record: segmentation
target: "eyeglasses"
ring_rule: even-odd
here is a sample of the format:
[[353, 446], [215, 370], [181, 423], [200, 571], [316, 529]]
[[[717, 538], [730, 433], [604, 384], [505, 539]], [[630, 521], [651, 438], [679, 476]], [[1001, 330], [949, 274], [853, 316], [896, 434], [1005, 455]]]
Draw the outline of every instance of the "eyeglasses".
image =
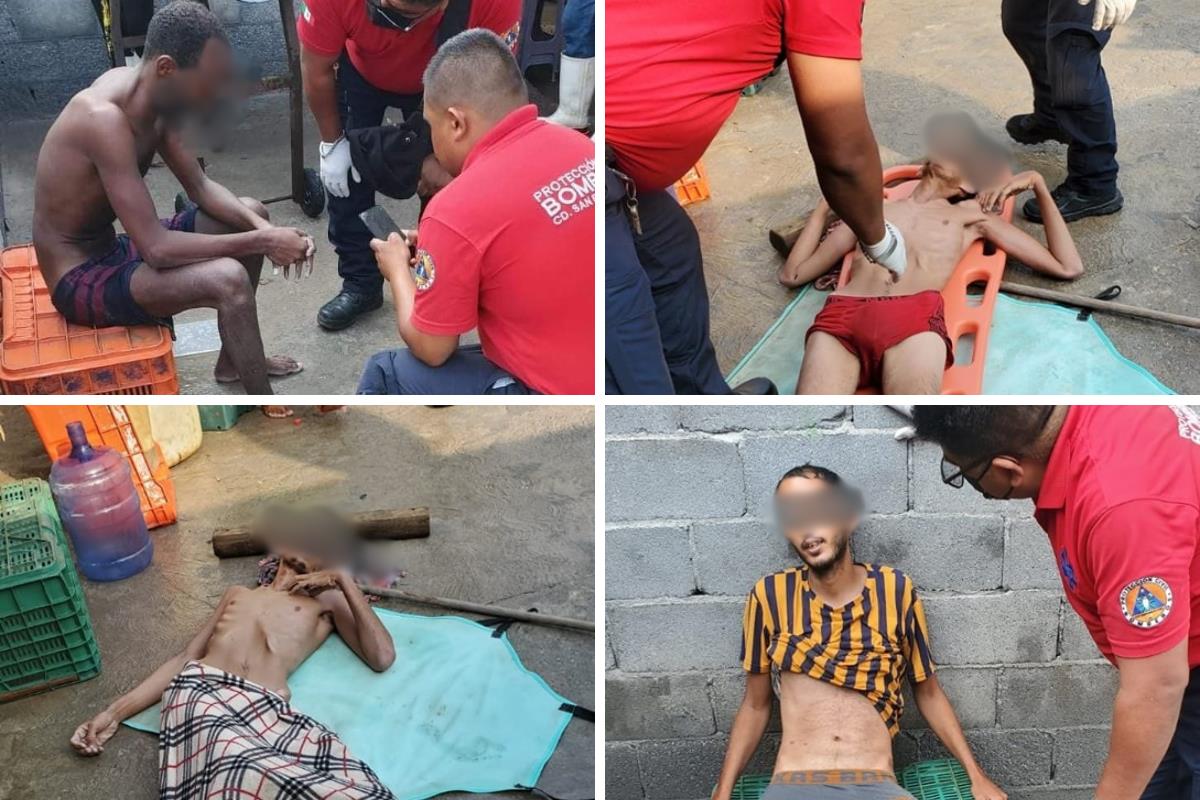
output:
[[[964, 482], [969, 482], [976, 490], [981, 491], [979, 483], [991, 468], [991, 463], [996, 456], [988, 456], [964, 467], [960, 467], [949, 461], [943, 456], [941, 463], [941, 475], [943, 483], [957, 489], [963, 488]], [[987, 463], [988, 467], [978, 476], [970, 477], [967, 473]]]
[[[941, 462], [941, 475], [943, 483], [957, 489], [962, 488], [965, 482], [970, 483], [978, 492], [985, 493], [979, 484], [990, 470], [993, 460], [1005, 453], [994, 453], [961, 468], [943, 456]], [[1041, 434], [1054, 411], [1055, 406], [1047, 406], [1029, 438], [1030, 442], [1036, 441]], [[977, 476], [971, 477], [968, 473], [987, 463], [987, 467]], [[1015, 454], [1007, 454], [1014, 459], [1020, 458]]]

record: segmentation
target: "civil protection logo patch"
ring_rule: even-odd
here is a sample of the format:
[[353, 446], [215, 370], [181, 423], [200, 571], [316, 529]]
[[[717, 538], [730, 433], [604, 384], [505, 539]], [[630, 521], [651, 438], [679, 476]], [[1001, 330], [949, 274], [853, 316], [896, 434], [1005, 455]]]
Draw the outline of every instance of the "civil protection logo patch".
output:
[[412, 271], [417, 291], [426, 291], [432, 286], [435, 280], [435, 265], [432, 257], [425, 249], [418, 249]]
[[1157, 577], [1146, 577], [1129, 583], [1120, 593], [1120, 603], [1122, 612], [1127, 621], [1138, 628], [1152, 628], [1162, 623], [1169, 615], [1173, 602], [1173, 594], [1166, 581]]

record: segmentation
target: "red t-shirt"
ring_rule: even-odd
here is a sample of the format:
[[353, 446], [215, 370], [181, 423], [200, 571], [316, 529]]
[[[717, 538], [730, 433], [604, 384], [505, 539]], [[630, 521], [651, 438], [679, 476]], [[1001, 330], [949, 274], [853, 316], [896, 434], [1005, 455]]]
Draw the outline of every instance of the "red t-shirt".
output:
[[484, 355], [528, 386], [544, 394], [594, 394], [595, 146], [590, 139], [570, 129], [538, 120], [536, 106], [527, 105], [509, 114], [474, 146], [460, 174], [432, 198], [419, 225], [416, 277], [418, 289], [411, 322], [417, 329], [432, 335], [461, 335], [477, 327]]
[[619, 165], [643, 190], [663, 189], [682, 177], [700, 158], [734, 108], [743, 88], [766, 76], [782, 49], [809, 55], [849, 59], [861, 59], [861, 23], [865, 0], [692, 0], [682, 4], [660, 0], [606, 0], [605, 134], [607, 143], [617, 152]]
[[[346, 51], [352, 64], [369, 83], [379, 89], [400, 94], [417, 94], [421, 92], [423, 73], [436, 50], [436, 35], [444, 13], [440, 11], [405, 32], [376, 25], [369, 20], [366, 0], [306, 0], [306, 6], [296, 21], [298, 37], [304, 47], [320, 55], [335, 57]], [[519, 38], [522, 0], [472, 0], [467, 27], [490, 29], [502, 37], [515, 52]]]
[[1187, 638], [1189, 665], [1200, 666], [1200, 418], [1190, 409], [1158, 406], [1077, 406], [1070, 409], [1049, 461], [1036, 504], [1035, 517], [1049, 535], [1067, 596], [1106, 659], [1147, 657], [1163, 653]]

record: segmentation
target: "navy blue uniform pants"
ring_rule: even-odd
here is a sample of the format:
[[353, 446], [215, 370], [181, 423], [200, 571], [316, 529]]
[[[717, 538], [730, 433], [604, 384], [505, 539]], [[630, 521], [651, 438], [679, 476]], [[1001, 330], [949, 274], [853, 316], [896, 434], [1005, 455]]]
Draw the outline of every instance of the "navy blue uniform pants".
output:
[[730, 391], [720, 372], [709, 334], [709, 304], [698, 234], [686, 212], [666, 190], [650, 192], [637, 196], [642, 233], [635, 233], [624, 210], [625, 191], [620, 179], [609, 169], [606, 178], [606, 394], [724, 394]]
[[1093, 6], [1080, 6], [1077, 0], [1002, 0], [1002, 31], [1029, 71], [1034, 92], [1034, 111], [1042, 121], [1059, 126], [1068, 139], [1068, 184], [1087, 193], [1109, 194], [1115, 189], [1118, 167], [1116, 159], [1117, 139], [1110, 88], [1101, 61], [1101, 52], [1109, 40], [1110, 31], [1092, 31]]
[[377, 353], [368, 360], [356, 391], [359, 395], [432, 394], [475, 395], [490, 394], [537, 394], [484, 356], [479, 345], [461, 346], [442, 366], [432, 367], [419, 360], [406, 348]]
[[[328, 237], [338, 256], [338, 270], [345, 291], [366, 296], [381, 295], [383, 280], [369, 245], [372, 236], [357, 215], [375, 205], [375, 187], [364, 174], [362, 182], [349, 181], [349, 196], [344, 199], [328, 194], [327, 203], [329, 220]], [[336, 90], [340, 117], [345, 130], [380, 126], [388, 106], [400, 109], [406, 118], [420, 106], [421, 95], [404, 95], [383, 91], [368, 83], [343, 53], [338, 65]]]
[[1142, 795], [1142, 800], [1200, 800], [1200, 667], [1192, 669], [1173, 739], [1162, 762]]

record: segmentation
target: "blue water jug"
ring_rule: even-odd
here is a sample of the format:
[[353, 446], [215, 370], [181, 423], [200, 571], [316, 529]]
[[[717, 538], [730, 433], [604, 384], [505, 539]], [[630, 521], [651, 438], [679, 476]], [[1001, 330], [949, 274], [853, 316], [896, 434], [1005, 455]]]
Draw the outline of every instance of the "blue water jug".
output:
[[100, 581], [120, 580], [140, 572], [152, 561], [153, 549], [137, 492], [132, 480], [130, 466], [120, 453], [108, 447], [91, 447], [81, 422], [72, 422], [66, 425], [72, 451], [54, 462], [51, 469], [50, 486], [64, 527], [71, 538], [80, 570], [91, 580]]

